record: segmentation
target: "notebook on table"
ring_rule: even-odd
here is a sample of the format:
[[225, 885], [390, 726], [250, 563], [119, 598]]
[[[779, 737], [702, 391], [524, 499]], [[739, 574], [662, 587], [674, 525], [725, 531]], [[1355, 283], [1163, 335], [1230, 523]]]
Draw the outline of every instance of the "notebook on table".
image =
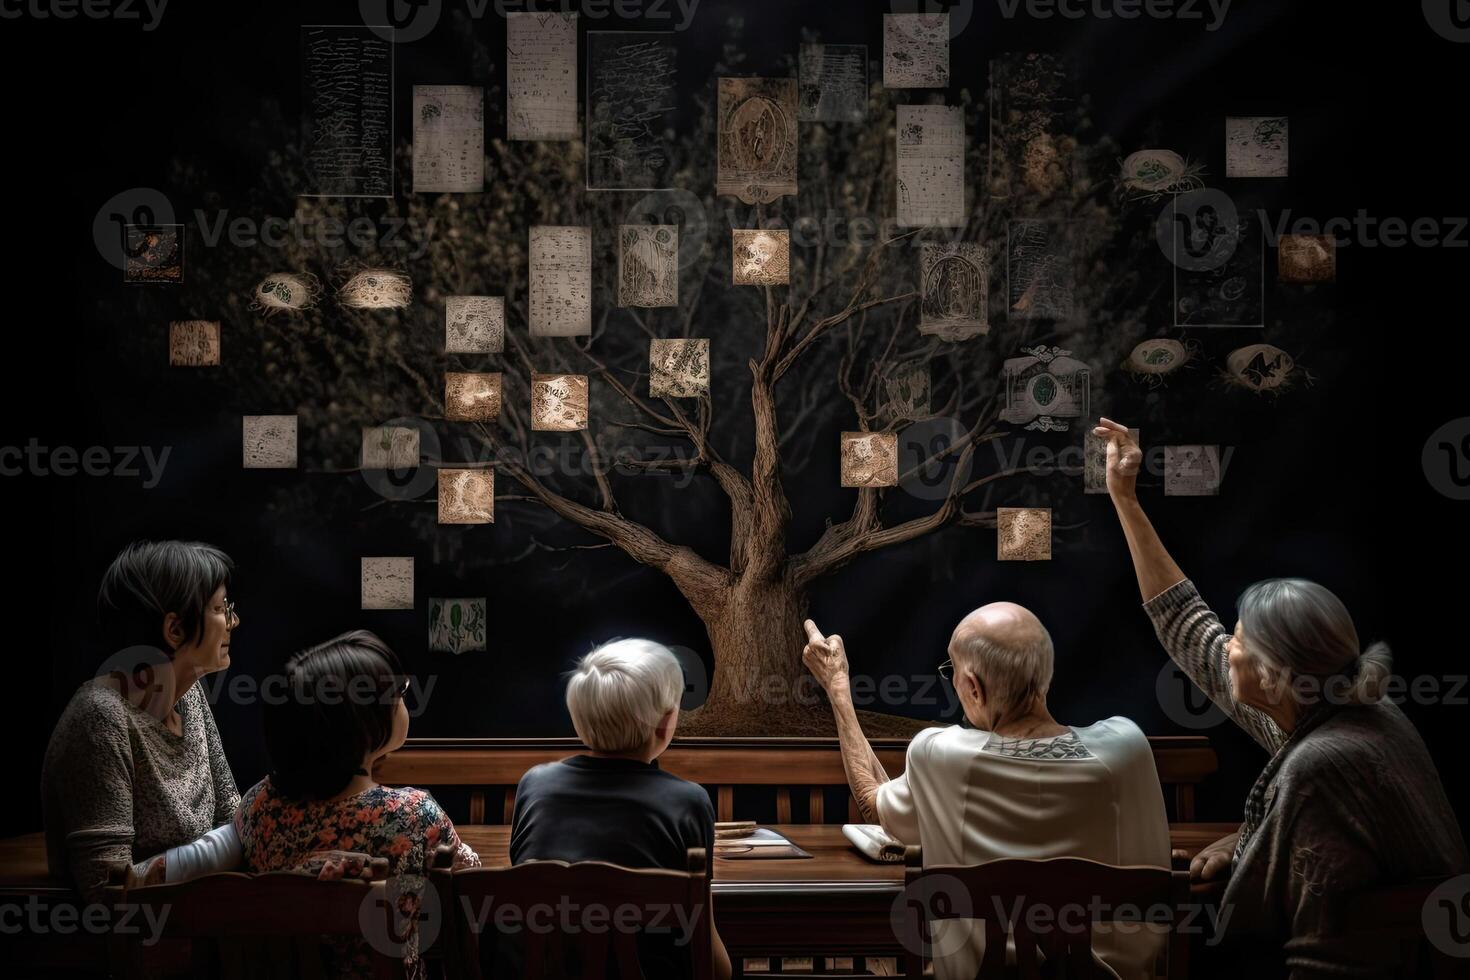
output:
[[786, 837], [768, 828], [757, 827], [753, 824], [730, 826], [717, 822], [714, 854], [719, 859], [751, 859], [812, 858], [811, 854], [793, 843]]

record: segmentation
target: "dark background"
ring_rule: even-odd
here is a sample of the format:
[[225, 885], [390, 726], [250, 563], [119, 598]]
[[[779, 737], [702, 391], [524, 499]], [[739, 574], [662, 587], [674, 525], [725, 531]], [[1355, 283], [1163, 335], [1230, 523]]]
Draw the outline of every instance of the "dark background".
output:
[[[49, 729], [72, 691], [101, 661], [92, 605], [99, 576], [121, 545], [140, 537], [204, 538], [229, 551], [240, 567], [230, 590], [242, 614], [231, 674], [264, 675], [294, 650], [359, 624], [380, 632], [434, 690], [412, 732], [424, 736], [570, 735], [557, 678], [572, 658], [610, 636], [645, 635], [708, 653], [703, 627], [667, 581], [612, 549], [532, 556], [466, 573], [433, 566], [433, 542], [381, 535], [379, 522], [287, 518], [266, 511], [281, 480], [351, 478], [240, 470], [239, 415], [274, 410], [166, 364], [163, 324], [137, 322], [129, 290], [93, 246], [92, 221], [108, 198], [133, 186], [169, 189], [169, 161], [183, 157], [210, 162], [223, 207], [259, 172], [270, 150], [259, 119], [299, 109], [298, 25], [362, 22], [357, 4], [232, 5], [174, 0], [153, 32], [130, 20], [0, 19], [8, 131], [4, 186], [13, 216], [5, 253], [11, 281], [0, 445], [172, 447], [164, 480], [153, 490], [128, 477], [3, 477], [0, 492], [9, 531], [9, 699], [3, 728], [18, 805], [0, 809], [4, 832], [40, 829], [37, 783]], [[1219, 499], [1146, 500], [1166, 542], [1229, 624], [1235, 595], [1257, 578], [1295, 574], [1323, 581], [1349, 604], [1364, 642], [1388, 639], [1405, 677], [1433, 676], [1445, 691], [1463, 674], [1465, 507], [1431, 488], [1420, 460], [1429, 433], [1466, 411], [1463, 281], [1470, 254], [1462, 248], [1340, 248], [1336, 284], [1296, 294], [1268, 286], [1266, 330], [1233, 330], [1229, 345], [1277, 341], [1313, 372], [1315, 383], [1271, 401], [1209, 384], [1209, 366], [1153, 397], [1111, 374], [1101, 406], [1143, 429], [1146, 442], [1203, 441], [1237, 446]], [[1005, 50], [1050, 50], [1071, 57], [1100, 127], [1125, 153], [1151, 145], [1175, 149], [1222, 175], [1225, 115], [1289, 115], [1291, 177], [1268, 184], [1273, 207], [1307, 217], [1448, 218], [1470, 213], [1463, 182], [1462, 119], [1468, 48], [1435, 35], [1416, 4], [1343, 5], [1237, 0], [1218, 32], [1198, 20], [1004, 20], [993, 2], [980, 2], [950, 53], [955, 86], [983, 92], [987, 59]], [[813, 617], [846, 637], [856, 673], [931, 674], [956, 620], [979, 603], [1006, 597], [1035, 609], [1052, 631], [1058, 651], [1052, 710], [1066, 724], [1126, 713], [1151, 734], [1185, 733], [1155, 693], [1162, 655], [1140, 608], [1127, 555], [1106, 497], [1086, 499], [1079, 530], [1058, 533], [1052, 563], [997, 565], [993, 531], [957, 530], [867, 557], [814, 588]], [[793, 50], [805, 29], [826, 42], [867, 42], [877, 80], [885, 4], [704, 1], [681, 43], [681, 72], [704, 85], [732, 12], [745, 11], [748, 71], [758, 73]], [[456, 658], [424, 651], [425, 597], [487, 594], [492, 625], [489, 652]], [[1201, 819], [1235, 819], [1264, 754], [1225, 725], [1208, 730], [1224, 769], [1201, 793]], [[359, 554], [417, 555], [415, 613], [359, 610]], [[834, 458], [816, 460], [789, 489], [797, 510], [792, 539], [804, 549], [827, 516], [846, 515], [851, 491], [836, 490]], [[449, 47], [436, 35], [396, 50], [397, 138], [408, 139], [407, 96], [413, 82], [480, 82], [443, 60]], [[254, 707], [219, 699], [215, 714], [242, 789], [261, 777], [265, 763]], [[1459, 704], [1407, 704], [1455, 797], [1464, 690]], [[452, 530], [473, 548], [495, 549], [495, 526]], [[709, 547], [719, 532], [692, 519], [680, 538]], [[1289, 321], [1306, 308], [1327, 326], [1302, 337]], [[473, 29], [504, 38], [493, 4]], [[503, 103], [489, 108], [488, 137], [504, 136]], [[584, 17], [583, 30], [650, 25]], [[156, 337], [146, 358], [127, 354], [139, 333]], [[173, 205], [186, 213], [206, 203], [178, 197]], [[970, 115], [971, 139], [985, 121]]]

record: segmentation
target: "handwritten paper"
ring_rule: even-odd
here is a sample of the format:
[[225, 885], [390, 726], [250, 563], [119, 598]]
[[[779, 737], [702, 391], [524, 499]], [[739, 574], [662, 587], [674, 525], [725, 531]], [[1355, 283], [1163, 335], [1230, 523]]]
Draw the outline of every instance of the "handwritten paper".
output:
[[809, 43], [800, 46], [798, 75], [799, 87], [798, 119], [807, 122], [860, 123], [866, 119], [868, 103], [868, 54], [866, 45]]
[[303, 150], [308, 185], [304, 196], [348, 196], [391, 197], [393, 193], [393, 44], [378, 34], [389, 28], [358, 26], [307, 26], [302, 28]]
[[781, 196], [797, 194], [797, 149], [796, 80], [787, 78], [722, 78], [718, 82], [717, 194], [734, 196], [747, 203], [769, 202]]
[[446, 353], [501, 353], [504, 349], [505, 324], [504, 297], [494, 296], [448, 296], [446, 300]]
[[964, 164], [966, 133], [962, 107], [900, 104], [897, 108], [897, 224], [901, 227], [963, 227], [966, 222]]
[[366, 610], [408, 610], [414, 607], [414, 559], [410, 557], [362, 557], [361, 562], [361, 609]]
[[677, 51], [674, 32], [609, 32], [588, 32], [587, 163], [587, 187], [593, 190], [672, 190], [673, 155], [668, 143], [677, 104]]
[[591, 228], [575, 226], [532, 226], [530, 233], [529, 260], [530, 330], [532, 336], [564, 337], [590, 335], [592, 322]]
[[291, 469], [297, 467], [298, 420], [296, 415], [275, 415], [253, 416], [243, 416], [242, 432], [243, 438], [243, 469]]
[[1227, 117], [1226, 122], [1226, 178], [1276, 178], [1288, 176], [1288, 119], [1284, 117]]
[[509, 140], [574, 140], [580, 137], [577, 95], [577, 40], [578, 14], [572, 13], [511, 12], [506, 14], [507, 38], [507, 135]]
[[220, 325], [219, 321], [190, 320], [171, 322], [169, 326], [169, 362], [171, 366], [196, 367], [218, 366], [221, 362], [221, 344]]
[[1164, 447], [1164, 496], [1213, 496], [1219, 493], [1221, 478], [1218, 445], [1181, 445]]
[[416, 85], [413, 89], [413, 189], [415, 193], [434, 192], [480, 193], [484, 185], [484, 108], [483, 89], [474, 86]]
[[949, 62], [950, 22], [948, 13], [902, 13], [884, 15], [884, 86], [890, 88], [943, 88], [949, 85]]

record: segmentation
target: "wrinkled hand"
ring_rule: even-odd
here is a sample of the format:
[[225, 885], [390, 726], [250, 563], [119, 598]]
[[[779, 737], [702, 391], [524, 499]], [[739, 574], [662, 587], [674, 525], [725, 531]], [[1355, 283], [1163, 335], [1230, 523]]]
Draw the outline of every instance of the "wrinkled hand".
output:
[[140, 886], [147, 886], [158, 885], [166, 883], [166, 854], [160, 854], [145, 863], [143, 876], [135, 883]]
[[1131, 435], [1127, 426], [1102, 416], [1093, 431], [1094, 435], [1107, 439], [1106, 485], [1110, 495], [1115, 498], [1130, 499], [1136, 495], [1136, 481], [1143, 459], [1142, 451]]
[[364, 879], [371, 880], [372, 875], [371, 868], [372, 856], [366, 853], [337, 850], [315, 852], [308, 856], [301, 870], [324, 881]]
[[1209, 845], [1196, 854], [1190, 864], [1190, 876], [1192, 881], [1207, 881], [1227, 876], [1230, 871], [1234, 853], [1239, 836], [1238, 831]]
[[848, 664], [842, 639], [836, 634], [824, 637], [813, 621], [809, 619], [804, 622], [808, 641], [804, 648], [802, 658], [804, 664], [830, 696], [836, 693], [847, 693], [849, 689], [849, 677]]

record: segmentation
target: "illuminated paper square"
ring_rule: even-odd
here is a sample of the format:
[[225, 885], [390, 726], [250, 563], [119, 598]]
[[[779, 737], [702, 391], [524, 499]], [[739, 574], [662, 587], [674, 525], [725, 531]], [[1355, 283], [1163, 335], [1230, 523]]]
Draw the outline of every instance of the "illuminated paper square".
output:
[[451, 296], [446, 298], [446, 353], [502, 353], [504, 349], [504, 298], [499, 296]]
[[145, 284], [150, 283], [175, 284], [183, 282], [185, 233], [183, 224], [164, 225], [124, 225], [124, 283]]
[[169, 365], [193, 367], [216, 366], [221, 365], [221, 334], [219, 321], [190, 320], [171, 322], [169, 328]]
[[414, 557], [362, 557], [361, 562], [361, 608], [365, 610], [397, 610], [412, 609], [414, 602]]
[[888, 487], [898, 485], [898, 442], [896, 433], [868, 432], [843, 432], [840, 440], [841, 483], [842, 487]]
[[998, 561], [1043, 561], [1051, 559], [1051, 510], [1047, 508], [997, 508], [998, 545]]
[[901, 13], [884, 15], [884, 52], [883, 56], [884, 86], [888, 88], [948, 88], [950, 75], [950, 14], [946, 13]]
[[469, 652], [484, 652], [487, 648], [487, 600], [483, 598], [436, 598], [429, 598], [428, 649], [433, 652], [457, 654]]
[[[1100, 437], [1089, 431], [1084, 434], [1084, 493], [1095, 494], [1107, 493], [1106, 479], [1108, 438]], [[1129, 434], [1136, 444], [1140, 442], [1140, 429], [1129, 428]]]
[[1182, 445], [1164, 447], [1164, 496], [1207, 496], [1218, 495], [1221, 481], [1219, 457], [1219, 447], [1215, 445]]
[[735, 285], [783, 285], [789, 283], [789, 234], [788, 230], [732, 229], [733, 279]]
[[298, 466], [298, 418], [294, 415], [243, 416], [243, 466], [247, 469], [289, 469]]
[[575, 431], [587, 428], [589, 413], [588, 377], [579, 375], [532, 374], [532, 429], [539, 431]]
[[380, 427], [363, 427], [362, 434], [361, 468], [367, 470], [402, 470], [416, 468], [420, 462], [420, 433], [416, 428], [406, 427], [384, 426]]
[[678, 305], [678, 227], [674, 225], [622, 225], [619, 230], [618, 273], [618, 305], [624, 307], [669, 307]]
[[782, 78], [721, 77], [718, 81], [718, 121], [716, 194], [732, 195], [747, 203], [769, 202], [785, 195], [797, 195], [797, 84], [795, 79]]
[[884, 379], [884, 389], [886, 397], [884, 408], [885, 415], [891, 421], [902, 419], [920, 419], [930, 415], [930, 372], [928, 363], [895, 369], [892, 374]]
[[1278, 250], [1278, 280], [1284, 283], [1307, 283], [1330, 282], [1335, 280], [1335, 263], [1336, 243], [1333, 235], [1288, 234], [1280, 236]]
[[693, 339], [653, 339], [650, 348], [650, 396], [655, 397], [688, 398], [708, 394], [710, 379], [709, 340], [705, 338]]
[[494, 471], [490, 469], [439, 469], [438, 474], [438, 523], [443, 524], [485, 524], [494, 522]]
[[1226, 178], [1271, 178], [1288, 176], [1288, 121], [1286, 117], [1227, 117], [1226, 122]]
[[452, 421], [493, 421], [499, 418], [502, 393], [502, 377], [500, 373], [469, 373], [447, 372], [445, 386], [445, 419]]

